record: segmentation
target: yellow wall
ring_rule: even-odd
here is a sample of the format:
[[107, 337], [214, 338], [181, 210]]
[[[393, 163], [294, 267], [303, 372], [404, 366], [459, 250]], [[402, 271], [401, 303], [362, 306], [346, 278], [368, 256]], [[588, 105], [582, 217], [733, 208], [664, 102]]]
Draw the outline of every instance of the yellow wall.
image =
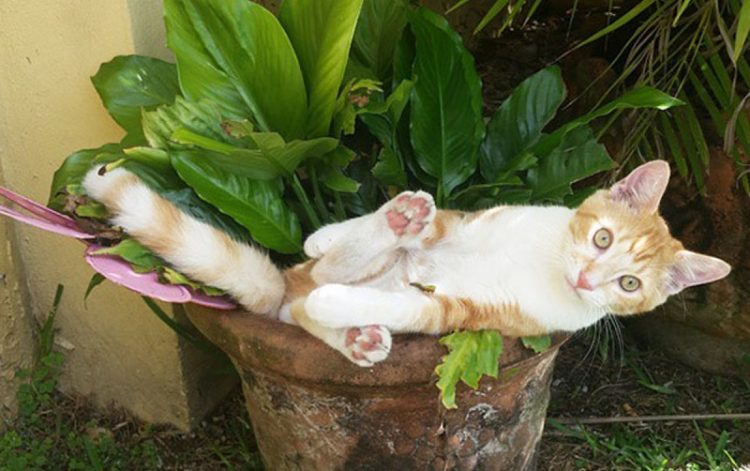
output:
[[[168, 57], [164, 44], [160, 1], [156, 0], [3, 0], [0, 4], [0, 163], [4, 185], [40, 201], [46, 201], [53, 172], [68, 154], [78, 149], [119, 141], [123, 133], [106, 114], [89, 80], [101, 64], [119, 54], [131, 54], [142, 49], [148, 53]], [[13, 269], [22, 271], [26, 310], [37, 320], [49, 310], [57, 283], [65, 284], [65, 294], [58, 316], [58, 345], [66, 354], [65, 372], [60, 383], [65, 390], [91, 396], [100, 404], [116, 403], [151, 421], [166, 421], [185, 426], [190, 418], [188, 401], [191, 391], [185, 389], [183, 375], [183, 352], [176, 336], [147, 309], [136, 295], [107, 283], [100, 285], [84, 306], [83, 295], [92, 272], [82, 260], [83, 244], [14, 223], [13, 230], [0, 232], [10, 234], [11, 246], [20, 259]], [[17, 301], [0, 302], [0, 335], [0, 344], [29, 336], [24, 330], [23, 311]], [[0, 371], [0, 378], [6, 376], [7, 365], [29, 355], [25, 346], [11, 360], [3, 359], [6, 369]], [[15, 322], [2, 322], [3, 318], [13, 318]]]

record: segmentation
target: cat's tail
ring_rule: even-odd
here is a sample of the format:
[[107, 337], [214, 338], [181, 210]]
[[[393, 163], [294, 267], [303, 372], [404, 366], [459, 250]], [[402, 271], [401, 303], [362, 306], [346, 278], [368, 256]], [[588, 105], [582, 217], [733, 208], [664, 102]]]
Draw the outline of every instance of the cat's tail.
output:
[[255, 313], [276, 316], [284, 295], [285, 285], [282, 275], [269, 259], [268, 255], [249, 245], [235, 241], [225, 233], [188, 215], [149, 188], [136, 176], [124, 169], [117, 168], [100, 175], [98, 167], [91, 170], [84, 179], [83, 186], [89, 196], [105, 205], [113, 216], [112, 223], [123, 228], [128, 234], [172, 265], [178, 271], [199, 282], [225, 290], [245, 308]]

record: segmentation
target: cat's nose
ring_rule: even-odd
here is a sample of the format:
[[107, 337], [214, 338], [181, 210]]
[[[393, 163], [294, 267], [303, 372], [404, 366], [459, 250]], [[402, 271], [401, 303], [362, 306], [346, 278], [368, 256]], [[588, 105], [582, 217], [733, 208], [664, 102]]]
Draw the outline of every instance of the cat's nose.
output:
[[579, 289], [589, 290], [593, 289], [591, 285], [588, 280], [584, 271], [580, 271], [579, 274], [575, 287]]

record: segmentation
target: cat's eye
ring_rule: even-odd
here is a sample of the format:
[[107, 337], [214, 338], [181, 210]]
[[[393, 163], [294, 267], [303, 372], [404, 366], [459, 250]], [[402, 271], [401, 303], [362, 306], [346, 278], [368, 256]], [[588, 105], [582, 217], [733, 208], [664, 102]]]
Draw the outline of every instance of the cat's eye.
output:
[[619, 278], [619, 283], [620, 287], [627, 292], [631, 292], [635, 291], [640, 287], [641, 283], [639, 279], [634, 276], [630, 275], [625, 275]]
[[605, 228], [601, 228], [595, 232], [593, 237], [593, 241], [596, 246], [601, 249], [605, 249], [610, 247], [613, 241], [613, 237], [611, 231]]

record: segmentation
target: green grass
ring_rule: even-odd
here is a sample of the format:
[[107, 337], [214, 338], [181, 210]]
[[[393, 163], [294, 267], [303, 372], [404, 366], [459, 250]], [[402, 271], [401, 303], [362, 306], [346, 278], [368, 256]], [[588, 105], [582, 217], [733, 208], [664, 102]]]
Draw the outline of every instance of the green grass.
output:
[[[736, 420], [666, 421], [571, 425], [577, 418], [637, 416], [745, 413], [750, 412], [750, 383], [741, 379], [720, 377], [691, 369], [664, 356], [661, 352], [636, 348], [634, 340], [619, 335], [619, 330], [610, 328], [609, 332], [593, 332], [575, 339], [561, 351], [556, 368], [549, 413], [541, 450], [539, 470], [699, 470], [730, 471], [750, 462], [750, 421]], [[557, 422], [554, 417], [563, 418], [566, 423]], [[585, 356], [593, 350], [601, 354]], [[581, 359], [587, 357], [586, 363], [581, 365]], [[603, 357], [600, 352], [610, 352]]]
[[209, 420], [203, 423], [191, 433], [182, 433], [169, 427], [146, 425], [119, 411], [98, 412], [79, 398], [70, 397], [55, 390], [63, 363], [63, 356], [53, 350], [55, 333], [54, 320], [63, 290], [59, 287], [50, 313], [38, 332], [38, 357], [30, 368], [17, 373], [24, 381], [17, 393], [19, 412], [17, 419], [0, 428], [6, 430], [0, 434], [0, 471], [53, 470], [92, 470], [223, 469], [258, 470], [262, 468], [242, 400], [238, 394], [229, 401]]

